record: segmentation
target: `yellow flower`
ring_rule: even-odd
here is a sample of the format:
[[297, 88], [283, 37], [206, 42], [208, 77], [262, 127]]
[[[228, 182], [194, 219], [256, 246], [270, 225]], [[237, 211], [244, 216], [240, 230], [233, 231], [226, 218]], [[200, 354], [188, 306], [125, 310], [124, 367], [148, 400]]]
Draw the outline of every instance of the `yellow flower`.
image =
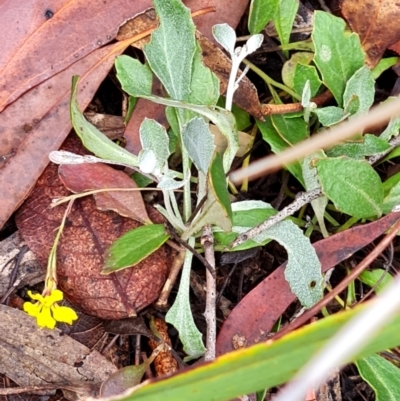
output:
[[54, 329], [56, 322], [72, 324], [78, 317], [74, 310], [68, 307], [58, 305], [57, 302], [63, 300], [63, 295], [62, 291], [56, 289], [51, 291], [50, 295], [43, 296], [39, 294], [34, 294], [30, 291], [28, 291], [28, 295], [34, 300], [39, 301], [34, 303], [30, 302], [25, 302], [23, 306], [24, 311], [33, 317], [36, 317], [37, 323], [42, 328], [46, 327], [50, 329]]

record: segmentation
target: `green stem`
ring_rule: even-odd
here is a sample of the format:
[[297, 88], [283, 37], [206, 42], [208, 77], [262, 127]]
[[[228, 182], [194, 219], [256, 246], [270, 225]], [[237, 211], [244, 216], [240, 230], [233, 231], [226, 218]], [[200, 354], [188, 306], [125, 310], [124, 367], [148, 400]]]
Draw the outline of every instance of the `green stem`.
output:
[[260, 76], [266, 83], [274, 86], [280, 89], [281, 89], [290, 95], [294, 98], [299, 101], [301, 101], [301, 96], [300, 96], [295, 92], [287, 86], [276, 81], [271, 78], [260, 69], [253, 64], [247, 60], [243, 60], [243, 63], [249, 66], [251, 70], [252, 70]]

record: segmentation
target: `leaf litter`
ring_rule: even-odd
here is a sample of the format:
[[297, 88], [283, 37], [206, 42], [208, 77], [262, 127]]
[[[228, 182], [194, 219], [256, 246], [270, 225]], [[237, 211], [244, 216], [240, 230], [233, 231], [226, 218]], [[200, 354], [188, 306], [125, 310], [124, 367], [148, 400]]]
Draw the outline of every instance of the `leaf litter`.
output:
[[[114, 319], [128, 316], [132, 316], [145, 305], [156, 299], [156, 296], [148, 294], [147, 290], [152, 286], [154, 294], [159, 294], [161, 284], [165, 279], [167, 267], [165, 267], [166, 254], [164, 250], [153, 264], [158, 266], [151, 271], [147, 265], [145, 274], [153, 278], [161, 276], [158, 283], [148, 281], [140, 285], [142, 279], [138, 276], [124, 278], [122, 274], [118, 273], [118, 280], [112, 279], [112, 290], [106, 290], [104, 294], [107, 301], [102, 302], [98, 300], [93, 301], [102, 290], [103, 284], [97, 284], [105, 277], [93, 275], [93, 271], [97, 269], [97, 266], [102, 266], [102, 253], [111, 241], [114, 235], [120, 235], [127, 230], [128, 227], [132, 227], [132, 221], [127, 222], [123, 216], [128, 216], [141, 221], [146, 221], [148, 215], [153, 219], [157, 220], [154, 210], [145, 210], [140, 198], [135, 201], [137, 208], [139, 203], [140, 210], [139, 214], [129, 215], [129, 210], [122, 210], [119, 205], [125, 203], [124, 199], [115, 199], [115, 194], [117, 198], [120, 196], [116, 193], [110, 197], [107, 194], [107, 199], [102, 201], [100, 208], [105, 209], [117, 210], [119, 215], [112, 212], [101, 213], [97, 212], [95, 204], [87, 199], [76, 201], [74, 212], [69, 218], [68, 223], [69, 227], [66, 229], [63, 240], [66, 244], [70, 241], [71, 243], [60, 247], [59, 264], [60, 284], [68, 295], [75, 305], [79, 305], [84, 311], [97, 315], [103, 318]], [[17, 166], [25, 159], [29, 159], [31, 150], [35, 148], [31, 145], [37, 142], [36, 138], [30, 137], [31, 133], [37, 132], [40, 139], [43, 153], [47, 154], [51, 150], [58, 148], [62, 142], [70, 128], [68, 114], [64, 115], [62, 121], [63, 131], [61, 133], [58, 127], [54, 130], [59, 133], [57, 141], [54, 141], [54, 137], [48, 139], [49, 144], [47, 145], [46, 152], [43, 149], [43, 139], [47, 140], [42, 132], [48, 133], [49, 125], [46, 125], [48, 118], [48, 108], [42, 111], [43, 118], [39, 119], [33, 117], [24, 125], [22, 131], [18, 125], [12, 126], [15, 116], [25, 103], [32, 112], [32, 116], [36, 116], [34, 113], [38, 105], [32, 101], [31, 98], [42, 98], [51, 97], [48, 91], [44, 90], [40, 96], [36, 96], [41, 87], [41, 85], [33, 89], [22, 84], [17, 90], [10, 90], [11, 95], [5, 95], [4, 99], [4, 104], [11, 103], [0, 116], [0, 123], [2, 116], [6, 117], [8, 112], [8, 116], [11, 117], [11, 127], [14, 128], [14, 135], [11, 137], [9, 147], [4, 149], [4, 156], [3, 160], [7, 161], [4, 168], [4, 178], [14, 175], [14, 181], [17, 181]], [[39, 192], [35, 192], [37, 188], [35, 188], [23, 209], [21, 209], [17, 218], [21, 227], [21, 233], [25, 230], [25, 234], [32, 244], [38, 243], [32, 247], [36, 248], [36, 252], [41, 263], [45, 266], [46, 257], [46, 253], [50, 246], [52, 233], [53, 229], [56, 228], [59, 220], [62, 214], [62, 209], [58, 210], [54, 208], [55, 214], [52, 216], [53, 211], [51, 211], [46, 207], [42, 209], [44, 201], [48, 205], [53, 197], [57, 197], [67, 194], [67, 191], [63, 190], [59, 182], [57, 182], [57, 173], [54, 165], [49, 171], [44, 173], [42, 177], [38, 179]], [[244, 336], [248, 342], [257, 341], [266, 333], [271, 329], [272, 325], [294, 299], [292, 294], [287, 286], [286, 281], [280, 281], [282, 286], [278, 291], [282, 293], [283, 305], [274, 304], [271, 308], [275, 309], [272, 313], [273, 317], [263, 315], [257, 317], [253, 314], [248, 314], [245, 321], [238, 319], [239, 314], [243, 314], [244, 304], [247, 307], [253, 308], [256, 303], [258, 304], [262, 302], [263, 296], [265, 296], [265, 288], [262, 296], [261, 292], [262, 285], [256, 287], [253, 291], [258, 290], [257, 295], [252, 299], [247, 297], [252, 294], [252, 292], [235, 308], [222, 328], [218, 341], [218, 352], [221, 353], [227, 352], [230, 348], [232, 343], [231, 339], [234, 337], [233, 333], [237, 334], [244, 327], [251, 327], [250, 332], [246, 333]], [[107, 175], [114, 170], [110, 167], [103, 165], [93, 165], [85, 170], [85, 174], [90, 178], [89, 181], [85, 179], [77, 185], [76, 182], [72, 185], [70, 181], [80, 179], [85, 177], [80, 177], [84, 171], [81, 167], [61, 166], [60, 173], [65, 182], [69, 182], [68, 187], [80, 192], [83, 188], [88, 189], [92, 189], [106, 185], [113, 186], [112, 180], [107, 180]], [[335, 256], [329, 256], [336, 258], [335, 264], [337, 264], [341, 258], [347, 257], [356, 250], [372, 241], [372, 239], [383, 232], [391, 224], [389, 224], [396, 216], [390, 215], [367, 226], [360, 226], [357, 232], [349, 230], [341, 234], [336, 235], [342, 242], [349, 243], [354, 241], [355, 236], [359, 231], [364, 237], [362, 244], [353, 244], [351, 250], [347, 248], [344, 253], [342, 249], [337, 249], [333, 252], [336, 252]], [[4, 217], [4, 222], [12, 212], [24, 199], [31, 188], [32, 184], [43, 170], [48, 161], [41, 154], [39, 157], [38, 147], [36, 153], [39, 163], [37, 168], [32, 168], [30, 164], [21, 170], [28, 172], [26, 178], [20, 185], [20, 189], [16, 190], [13, 182], [6, 197], [12, 199], [12, 202], [4, 201], [5, 209]], [[393, 35], [389, 38], [380, 39], [379, 47], [378, 51], [370, 51], [369, 47], [373, 41], [370, 35], [363, 36], [362, 31], [363, 27], [356, 29], [349, 16], [348, 19], [354, 31], [360, 31], [363, 45], [367, 53], [370, 65], [374, 64], [378, 61], [380, 56], [387, 47], [392, 44], [397, 36]], [[85, 107], [88, 103], [96, 88], [110, 68], [112, 62], [111, 58], [115, 55], [110, 45], [108, 50], [105, 50], [97, 61], [91, 63], [96, 69], [98, 64], [104, 64], [98, 61], [105, 57], [110, 57], [110, 64], [100, 72], [96, 72], [97, 78], [97, 82], [90, 76], [86, 77], [84, 89], [89, 87], [86, 85], [91, 85], [84, 101], [79, 103]], [[247, 95], [242, 96], [248, 103], [242, 103], [242, 107], [255, 117], [260, 117], [259, 110], [259, 104], [257, 92], [251, 85]], [[125, 293], [129, 293], [129, 281], [134, 281], [137, 285], [139, 282], [139, 287], [146, 289], [145, 294], [142, 294], [146, 300], [140, 299], [131, 300]], [[50, 106], [50, 110], [62, 110], [66, 108], [69, 89], [69, 86], [66, 80], [65, 91], [60, 91], [66, 94], [59, 102], [53, 102]], [[129, 123], [125, 132], [128, 142], [128, 148], [133, 147], [138, 134], [133, 126], [133, 123]], [[40, 79], [44, 80], [43, 88], [47, 85], [59, 91], [61, 86], [57, 80], [52, 85], [48, 79], [52, 75], [46, 76], [45, 74], [35, 78], [40, 85]], [[226, 83], [226, 77], [221, 79], [224, 75], [218, 67], [218, 63], [225, 58], [221, 57], [213, 64], [211, 68], [216, 70], [220, 73], [221, 87]], [[207, 55], [212, 54], [214, 55], [217, 50], [213, 44], [210, 42], [204, 46], [208, 46], [206, 51], [203, 46], [203, 54]], [[138, 103], [139, 107], [134, 111], [138, 117], [141, 107], [148, 110], [148, 103], [141, 99]], [[83, 286], [83, 292], [77, 295], [75, 290], [79, 287], [86, 277], [90, 278], [91, 282]], [[271, 305], [271, 301], [278, 290], [268, 290], [266, 302]], [[118, 303], [114, 298], [110, 304], [108, 296], [111, 292], [115, 294], [115, 288], [119, 296]], [[147, 111], [151, 112], [145, 116], [149, 116], [155, 110], [155, 116], [160, 116], [162, 108], [154, 108], [152, 103], [152, 109]], [[320, 255], [318, 250], [327, 246], [328, 242], [321, 241], [321, 246], [317, 241], [316, 246], [318, 255]], [[349, 10], [351, 0], [346, 0], [342, 9], [343, 14], [346, 16], [346, 6]], [[324, 51], [323, 45], [321, 48], [320, 56], [322, 63], [329, 52]], [[71, 254], [78, 254], [82, 259], [77, 262], [71, 262]], [[73, 57], [77, 58], [84, 57], [81, 61], [86, 61], [90, 56], [86, 56], [84, 52], [76, 57], [74, 53]], [[266, 278], [266, 282], [277, 279], [275, 272]], [[118, 170], [115, 174], [128, 183], [123, 177], [129, 177]], [[78, 242], [84, 242], [89, 245], [86, 250], [78, 246]], [[75, 240], [69, 238], [68, 229], [72, 231], [77, 230], [71, 236], [77, 236]], [[86, 389], [82, 394], [86, 395], [94, 395], [92, 387], [90, 391]], [[78, 229], [82, 229], [82, 225], [90, 233], [88, 237], [83, 230], [79, 231]], [[78, 388], [79, 386], [73, 379], [67, 378], [66, 381], [70, 383], [75, 383]], [[323, 271], [327, 268], [324, 262], [323, 255], [320, 259], [323, 265]], [[111, 39], [107, 37], [102, 44], [96, 43], [93, 47], [99, 46]], [[101, 226], [97, 227], [96, 220], [102, 220]], [[69, 71], [69, 74], [76, 74], [76, 69]], [[136, 288], [134, 293], [143, 292], [141, 289]], [[29, 133], [27, 142], [25, 142], [24, 135]], [[18, 159], [19, 153], [22, 152], [20, 149], [24, 150], [21, 157]], [[63, 263], [70, 267], [66, 268], [61, 267]], [[341, 97], [337, 94], [338, 102], [341, 102]], [[47, 175], [50, 177], [50, 180], [42, 178]], [[103, 196], [97, 195], [97, 202]], [[99, 52], [100, 53], [102, 49], [94, 51], [92, 54]], [[84, 65], [83, 70], [88, 69], [88, 65]], [[42, 227], [46, 227], [41, 234], [40, 230]], [[23, 104], [22, 100], [26, 97], [27, 101]], [[387, 18], [387, 14], [384, 14], [383, 21]], [[282, 268], [275, 271], [278, 272], [283, 272]], [[259, 321], [258, 325], [253, 324], [254, 321]], [[130, 137], [129, 130], [131, 129], [133, 132]], [[249, 276], [251, 273], [245, 273], [245, 277]], [[90, 219], [94, 216], [94, 224]], [[353, 15], [357, 15], [355, 14], [361, 10], [356, 10]], [[333, 240], [334, 236], [325, 241]], [[77, 277], [79, 281], [79, 286], [76, 283]], [[92, 238], [94, 244], [89, 244]], [[117, 233], [113, 232], [116, 226]], [[25, 148], [22, 147], [21, 143], [24, 143]], [[40, 235], [43, 235], [43, 239], [40, 239]], [[164, 119], [159, 122], [165, 123]], [[260, 313], [257, 309], [255, 314]], [[378, 17], [378, 25], [379, 26], [380, 21]], [[31, 146], [28, 146], [30, 139]], [[57, 15], [57, 10], [53, 10]], [[62, 72], [54, 77], [58, 77]], [[91, 292], [93, 288], [96, 292]], [[93, 183], [89, 182], [92, 178]], [[72, 65], [78, 65], [79, 62]], [[99, 202], [96, 207], [99, 208]], [[109, 227], [114, 227], [113, 229], [109, 229]], [[97, 375], [98, 371], [93, 374]], [[53, 127], [56, 122], [54, 120]], [[9, 170], [5, 170], [8, 166]], [[71, 267], [71, 271], [67, 270]], [[204, 42], [204, 39], [199, 42]], [[60, 192], [57, 191], [60, 187]], [[326, 256], [327, 260], [330, 257]], [[67, 63], [69, 61], [62, 61]], [[78, 72], [81, 76], [83, 74]], [[332, 89], [335, 91], [336, 87]], [[59, 120], [57, 122], [59, 127]], [[164, 266], [160, 266], [164, 263]]]

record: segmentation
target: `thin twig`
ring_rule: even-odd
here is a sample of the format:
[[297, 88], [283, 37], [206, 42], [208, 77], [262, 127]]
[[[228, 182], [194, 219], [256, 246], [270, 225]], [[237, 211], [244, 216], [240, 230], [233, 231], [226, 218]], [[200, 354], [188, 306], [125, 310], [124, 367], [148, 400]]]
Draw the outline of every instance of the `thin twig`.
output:
[[187, 253], [185, 249], [179, 252], [174, 258], [168, 277], [166, 281], [159, 297], [155, 305], [158, 309], [165, 310], [168, 304], [168, 299], [171, 292], [174, 284], [181, 269], [184, 261], [185, 254]]
[[206, 347], [207, 349], [204, 357], [205, 361], [211, 361], [215, 359], [216, 349], [216, 289], [215, 266], [214, 241], [211, 225], [207, 224], [203, 229], [201, 239], [201, 243], [204, 249], [205, 257], [209, 264], [214, 269], [213, 273], [206, 269], [206, 283], [207, 287], [206, 296], [206, 307], [204, 315], [207, 324], [206, 343]]
[[229, 245], [230, 249], [240, 245], [250, 239], [255, 237], [274, 225], [283, 220], [287, 217], [292, 215], [302, 207], [313, 200], [314, 200], [323, 195], [321, 190], [322, 189], [318, 188], [307, 192], [303, 192], [296, 195], [296, 199], [289, 205], [276, 214], [272, 216], [264, 222], [240, 235]]
[[400, 135], [397, 135], [397, 136], [393, 138], [388, 142], [391, 147], [385, 151], [377, 154], [375, 154], [366, 159], [370, 164], [374, 164], [376, 162], [381, 159], [392, 151], [396, 147], [400, 145]]

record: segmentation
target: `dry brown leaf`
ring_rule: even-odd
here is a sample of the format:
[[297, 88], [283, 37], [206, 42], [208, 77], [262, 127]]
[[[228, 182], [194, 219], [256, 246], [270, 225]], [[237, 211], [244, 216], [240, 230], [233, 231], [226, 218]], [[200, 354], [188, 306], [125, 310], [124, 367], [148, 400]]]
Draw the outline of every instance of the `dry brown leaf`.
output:
[[[77, 165], [61, 165], [59, 168], [59, 177], [66, 188], [75, 193], [83, 192], [89, 190], [112, 188], [125, 188], [138, 189], [136, 183], [126, 174], [122, 171], [119, 171], [107, 165], [100, 163], [90, 164], [86, 163]], [[94, 195], [98, 209], [101, 210], [110, 210], [114, 211], [122, 216], [133, 219], [143, 224], [152, 224], [147, 212], [140, 191], [131, 191], [125, 192], [111, 191], [109, 192], [102, 192]]]
[[[118, 319], [134, 316], [136, 311], [142, 309], [157, 299], [167, 274], [167, 259], [163, 247], [133, 268], [126, 269], [106, 276], [100, 274], [104, 263], [103, 254], [115, 240], [128, 231], [139, 226], [139, 223], [112, 212], [102, 212], [97, 210], [94, 199], [90, 196], [76, 201], [69, 216], [57, 251], [57, 265], [58, 285], [70, 302], [86, 313], [105, 319]], [[22, 235], [42, 266], [46, 266], [48, 256], [54, 240], [56, 230], [59, 226], [65, 210], [65, 204], [51, 209], [50, 204], [53, 198], [58, 198], [69, 193], [59, 180], [56, 165], [50, 164], [39, 179], [35, 188], [16, 216], [16, 221]], [[80, 142], [76, 137], [67, 139], [64, 149], [78, 153], [75, 145]], [[152, 208], [149, 213], [151, 219], [156, 222], [160, 222], [159, 214]]]
[[81, 81], [78, 96], [79, 104], [84, 108], [88, 105], [98, 87], [112, 66], [116, 55], [124, 51], [118, 43], [98, 50], [73, 65], [25, 94], [0, 114], [1, 149], [0, 168], [0, 186], [2, 190], [0, 196], [0, 228], [4, 224], [14, 211], [24, 200], [49, 161], [47, 156], [51, 151], [59, 148], [71, 129], [69, 110], [69, 102], [72, 75], [81, 75]]
[[0, 17], [1, 37], [8, 39], [2, 41], [4, 49], [0, 53], [2, 69], [0, 75], [0, 111], [28, 90], [67, 68], [93, 51], [114, 39], [121, 24], [151, 6], [151, 0], [144, 0], [127, 2], [122, 0], [117, 0], [105, 2], [81, 0], [70, 1], [62, 0], [53, 5], [41, 0], [31, 0], [25, 4], [23, 10], [15, 6], [15, 2], [11, 0], [2, 1]]
[[58, 384], [65, 387], [75, 387], [81, 396], [96, 396], [93, 392], [109, 375], [118, 369], [97, 351], [93, 351], [63, 333], [58, 329], [51, 330], [38, 328], [35, 319], [23, 312], [0, 304], [0, 321], [4, 323], [0, 325], [0, 371], [21, 386], [40, 386], [52, 384]]
[[360, 35], [362, 45], [367, 55], [367, 64], [371, 69], [379, 62], [385, 50], [400, 39], [400, 26], [398, 22], [400, 17], [400, 5], [398, 1], [394, 0], [366, 0], [362, 1], [356, 0], [344, 0], [341, 9], [342, 14], [349, 24], [352, 30]]

